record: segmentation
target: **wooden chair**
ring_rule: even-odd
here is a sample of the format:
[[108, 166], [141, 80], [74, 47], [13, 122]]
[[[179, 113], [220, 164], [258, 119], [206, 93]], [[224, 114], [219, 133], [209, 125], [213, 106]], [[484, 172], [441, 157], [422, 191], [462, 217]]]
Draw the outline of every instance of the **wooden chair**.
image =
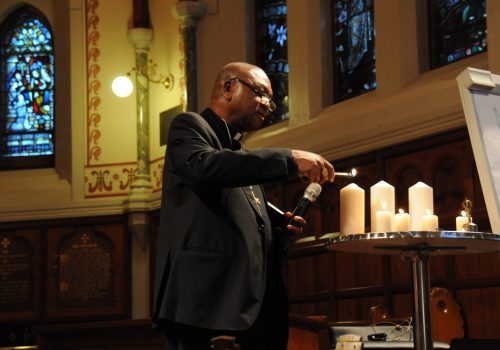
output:
[[432, 333], [433, 341], [441, 341], [450, 344], [453, 339], [463, 338], [464, 336], [463, 319], [460, 307], [446, 288], [435, 287], [431, 289], [430, 298]]

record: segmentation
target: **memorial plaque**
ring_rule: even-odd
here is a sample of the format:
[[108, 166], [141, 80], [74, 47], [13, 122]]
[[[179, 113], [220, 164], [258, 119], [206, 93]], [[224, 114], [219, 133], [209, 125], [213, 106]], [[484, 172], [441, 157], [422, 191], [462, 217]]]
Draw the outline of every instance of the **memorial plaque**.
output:
[[49, 254], [54, 258], [49, 264], [49, 274], [47, 314], [49, 318], [72, 317], [83, 317], [109, 315], [122, 315], [125, 311], [125, 301], [128, 293], [124, 290], [128, 276], [124, 256], [126, 251], [124, 226], [120, 224], [112, 225], [91, 226], [71, 228], [57, 228], [49, 230]]
[[0, 321], [4, 320], [23, 319], [31, 319], [35, 318], [38, 311], [38, 279], [39, 269], [38, 239], [39, 233], [35, 231], [24, 231], [6, 231], [0, 232]]
[[61, 245], [57, 256], [58, 272], [57, 300], [60, 307], [72, 307], [85, 306], [88, 302], [94, 306], [100, 305], [104, 306], [109, 305], [112, 301], [113, 292], [111, 264], [112, 248], [112, 244], [108, 237], [97, 232], [95, 233], [88, 229], [81, 229], [76, 234], [67, 237]]

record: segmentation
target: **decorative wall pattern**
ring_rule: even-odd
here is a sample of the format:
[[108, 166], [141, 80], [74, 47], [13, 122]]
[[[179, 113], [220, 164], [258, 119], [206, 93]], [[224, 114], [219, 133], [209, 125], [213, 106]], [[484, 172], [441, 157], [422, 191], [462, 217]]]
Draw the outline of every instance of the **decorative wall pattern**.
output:
[[102, 133], [99, 129], [99, 124], [101, 120], [101, 115], [99, 112], [99, 107], [101, 103], [101, 99], [99, 96], [99, 91], [101, 87], [101, 83], [99, 79], [99, 74], [101, 70], [98, 60], [100, 55], [100, 51], [97, 44], [100, 38], [98, 27], [100, 20], [96, 10], [99, 6], [99, 0], [86, 0], [86, 29], [87, 77], [86, 75], [87, 83], [87, 149], [86, 164], [89, 165], [94, 161], [99, 160], [102, 150], [98, 143]]
[[[130, 186], [135, 179], [137, 172], [137, 164], [133, 162], [128, 163], [106, 164], [101, 165], [87, 166], [85, 169], [85, 198], [95, 198], [119, 196], [127, 196], [130, 190]], [[160, 158], [150, 162], [150, 168], [151, 180], [153, 188], [153, 192], [159, 192], [162, 188], [162, 182], [164, 158]]]
[[153, 188], [153, 192], [156, 192], [161, 191], [162, 187], [163, 170], [164, 164], [164, 157], [163, 157], [150, 161], [150, 168], [151, 180]]
[[114, 196], [124, 196], [128, 195], [130, 185], [134, 180], [137, 169], [136, 163], [130, 162], [132, 163], [112, 164], [107, 164], [96, 166], [89, 166], [85, 168], [85, 197], [88, 198], [107, 197]]

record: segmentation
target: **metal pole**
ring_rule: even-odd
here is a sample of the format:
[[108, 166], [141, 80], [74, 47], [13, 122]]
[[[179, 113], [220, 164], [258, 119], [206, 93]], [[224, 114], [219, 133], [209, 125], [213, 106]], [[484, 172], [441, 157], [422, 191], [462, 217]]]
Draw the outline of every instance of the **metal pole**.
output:
[[414, 308], [414, 315], [415, 319], [414, 330], [414, 347], [418, 350], [433, 350], [433, 344], [431, 330], [430, 303], [429, 288], [429, 267], [428, 265], [429, 255], [427, 251], [422, 252], [417, 251], [407, 254], [410, 258], [412, 266], [413, 289], [412, 292]]

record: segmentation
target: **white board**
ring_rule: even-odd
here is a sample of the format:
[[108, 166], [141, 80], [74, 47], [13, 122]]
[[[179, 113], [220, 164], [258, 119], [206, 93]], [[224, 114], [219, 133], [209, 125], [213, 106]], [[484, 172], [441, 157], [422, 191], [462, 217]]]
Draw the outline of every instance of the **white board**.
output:
[[492, 74], [488, 71], [471, 68], [466, 68], [457, 78], [468, 130], [484, 196], [493, 233], [500, 233], [500, 76]]

